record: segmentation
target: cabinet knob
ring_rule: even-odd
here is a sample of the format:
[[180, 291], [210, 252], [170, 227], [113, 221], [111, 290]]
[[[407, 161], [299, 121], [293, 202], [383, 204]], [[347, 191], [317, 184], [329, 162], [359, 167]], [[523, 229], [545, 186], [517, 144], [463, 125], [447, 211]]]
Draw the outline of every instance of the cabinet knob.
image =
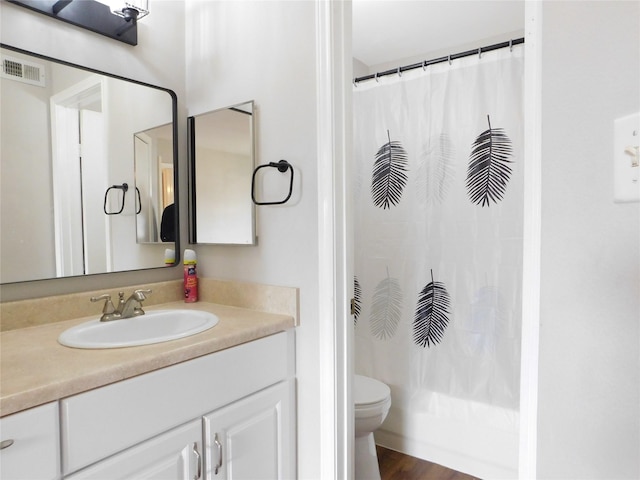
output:
[[7, 448], [14, 444], [14, 440], [12, 439], [8, 439], [10, 440], [5, 440], [0, 442], [0, 450]]

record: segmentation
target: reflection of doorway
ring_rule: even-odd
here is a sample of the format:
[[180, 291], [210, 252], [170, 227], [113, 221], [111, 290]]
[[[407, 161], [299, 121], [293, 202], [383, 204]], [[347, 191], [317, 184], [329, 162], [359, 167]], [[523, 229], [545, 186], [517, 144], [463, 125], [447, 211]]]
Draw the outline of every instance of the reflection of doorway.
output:
[[174, 176], [172, 163], [166, 163], [166, 159], [172, 158], [173, 152], [173, 134], [172, 125], [168, 124], [146, 130], [134, 134], [135, 182], [139, 212], [136, 219], [137, 243], [154, 243], [162, 241], [160, 237], [161, 224], [164, 210], [174, 202], [173, 184]]
[[162, 174], [162, 203], [163, 209], [174, 203], [174, 186], [173, 184], [174, 180], [173, 165], [166, 163], [161, 163], [160, 166]]
[[136, 237], [138, 243], [158, 242], [158, 215], [156, 207], [158, 203], [157, 198], [157, 189], [154, 180], [158, 175], [156, 162], [154, 162], [153, 141], [145, 132], [135, 134], [134, 139], [135, 175], [135, 186], [139, 196], [138, 200], [140, 203], [137, 208], [140, 210], [136, 217]]
[[56, 267], [58, 276], [78, 275], [110, 271], [110, 231], [108, 218], [103, 211], [104, 193], [108, 185], [108, 175], [103, 108], [104, 87], [100, 78], [92, 76], [51, 97], [52, 148], [55, 240], [56, 246]]

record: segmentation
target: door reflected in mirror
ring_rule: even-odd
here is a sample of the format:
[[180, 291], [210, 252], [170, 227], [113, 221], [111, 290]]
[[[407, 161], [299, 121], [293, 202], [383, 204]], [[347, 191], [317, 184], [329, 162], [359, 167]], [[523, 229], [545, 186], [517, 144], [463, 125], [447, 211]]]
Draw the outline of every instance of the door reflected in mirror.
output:
[[[0, 190], [0, 283], [7, 283], [164, 267], [164, 252], [168, 244], [158, 241], [162, 210], [175, 192], [173, 169], [177, 160], [176, 125], [177, 102], [175, 94], [170, 90], [111, 75], [2, 45], [0, 158], [2, 171]], [[141, 139], [150, 142], [145, 166], [141, 160], [134, 166], [135, 150], [140, 147]], [[178, 252], [180, 248], [172, 239], [170, 248]]]
[[174, 202], [173, 144], [172, 125], [168, 124], [136, 133], [134, 137], [136, 193], [139, 204], [136, 222], [137, 243], [175, 242], [175, 207]]
[[190, 215], [190, 241], [193, 243], [255, 245], [255, 207], [251, 198], [251, 180], [255, 164], [254, 151], [254, 107], [253, 100], [245, 103], [190, 117], [188, 121], [190, 145], [191, 167], [190, 184], [191, 192]]

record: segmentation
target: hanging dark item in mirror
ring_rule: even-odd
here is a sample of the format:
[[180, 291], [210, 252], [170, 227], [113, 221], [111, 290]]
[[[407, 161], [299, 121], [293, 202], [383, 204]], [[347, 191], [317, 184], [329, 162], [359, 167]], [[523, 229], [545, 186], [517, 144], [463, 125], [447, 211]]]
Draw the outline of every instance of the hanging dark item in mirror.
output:
[[166, 207], [163, 211], [161, 221], [161, 230], [160, 237], [162, 242], [175, 242], [175, 204], [172, 203]]

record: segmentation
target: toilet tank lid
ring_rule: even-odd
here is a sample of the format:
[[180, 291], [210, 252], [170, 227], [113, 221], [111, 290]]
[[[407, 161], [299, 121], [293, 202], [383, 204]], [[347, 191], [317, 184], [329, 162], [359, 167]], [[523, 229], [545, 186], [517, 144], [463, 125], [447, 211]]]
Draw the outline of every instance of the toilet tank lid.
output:
[[355, 375], [353, 389], [354, 404], [359, 405], [363, 405], [377, 403], [383, 401], [390, 396], [390, 390], [387, 385], [375, 379], [360, 375]]

